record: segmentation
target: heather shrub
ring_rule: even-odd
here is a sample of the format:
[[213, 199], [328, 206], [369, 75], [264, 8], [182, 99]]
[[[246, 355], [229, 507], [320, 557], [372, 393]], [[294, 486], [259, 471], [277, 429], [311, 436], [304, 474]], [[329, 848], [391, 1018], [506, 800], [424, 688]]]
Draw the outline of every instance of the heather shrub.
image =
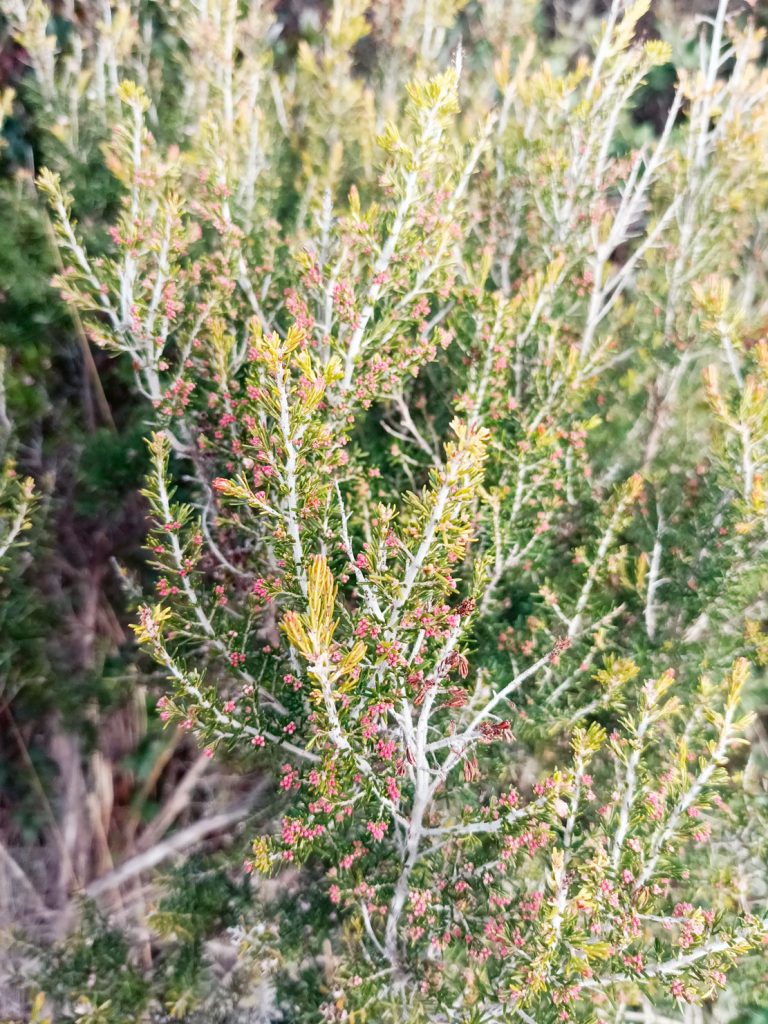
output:
[[[37, 185], [48, 203], [62, 264], [54, 282], [94, 345], [112, 352], [129, 373], [147, 422], [147, 551], [155, 588], [137, 599], [134, 634], [167, 681], [160, 716], [194, 735], [204, 751], [271, 776], [278, 796], [274, 815], [262, 816], [244, 854], [193, 911], [169, 895], [152, 918], [161, 964], [134, 964], [112, 993], [109, 961], [91, 963], [79, 939], [58, 955], [48, 991], [64, 1020], [187, 1019], [453, 1022], [670, 1020], [692, 1005], [758, 1005], [765, 923], [765, 825], [756, 737], [768, 642], [765, 627], [768, 339], [765, 334], [768, 76], [761, 63], [765, 35], [751, 16], [722, 1], [693, 41], [646, 36], [647, 1], [611, 4], [588, 55], [548, 47], [532, 2], [332, 3], [317, 34], [284, 40], [270, 5], [229, 1], [105, 4], [53, 27], [43, 3], [5, 1], [3, 10], [32, 67], [25, 102], [49, 137]], [[653, 74], [673, 82], [657, 132], [638, 128], [632, 113]], [[94, 212], [76, 191], [99, 153], [117, 196]], [[205, 957], [209, 924], [227, 928], [239, 965], [224, 980]], [[29, 496], [9, 479], [11, 533]]]
[[[14, 464], [9, 455], [2, 466], [2, 477], [0, 477], [0, 508], [2, 512], [2, 534], [0, 534], [0, 566], [6, 569], [14, 550], [22, 544], [23, 532], [28, 528], [32, 502], [32, 481], [27, 478], [19, 480]], [[10, 424], [7, 422], [7, 429], [10, 434]]]

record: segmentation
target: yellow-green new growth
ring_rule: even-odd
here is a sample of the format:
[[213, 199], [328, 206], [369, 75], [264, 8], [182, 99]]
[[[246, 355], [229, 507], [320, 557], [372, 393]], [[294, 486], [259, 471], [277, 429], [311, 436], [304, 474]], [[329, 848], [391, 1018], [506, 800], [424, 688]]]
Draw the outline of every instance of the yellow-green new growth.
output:
[[[337, 587], [324, 555], [316, 555], [312, 560], [307, 576], [307, 613], [303, 615], [294, 611], [287, 612], [282, 619], [281, 627], [291, 644], [313, 665], [330, 655], [338, 620], [334, 619]], [[330, 682], [334, 682], [353, 671], [365, 655], [365, 645], [359, 641], [336, 663], [328, 664], [327, 677]]]

